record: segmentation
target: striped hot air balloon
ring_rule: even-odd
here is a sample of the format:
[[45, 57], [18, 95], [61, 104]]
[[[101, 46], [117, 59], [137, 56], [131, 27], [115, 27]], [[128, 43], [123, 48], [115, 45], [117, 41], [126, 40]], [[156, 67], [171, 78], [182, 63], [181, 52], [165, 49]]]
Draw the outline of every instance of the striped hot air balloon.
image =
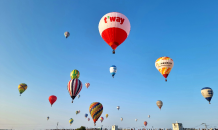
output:
[[173, 68], [174, 64], [173, 60], [169, 57], [163, 56], [165, 57], [161, 57], [156, 60], [155, 65], [158, 71], [164, 76], [165, 80], [166, 82], [167, 80], [167, 78], [169, 74], [170, 73], [172, 68]]
[[124, 42], [128, 36], [130, 32], [130, 23], [127, 17], [124, 15], [120, 13], [116, 12], [110, 12], [112, 13], [105, 14], [101, 19], [99, 23], [99, 32], [101, 36], [104, 40], [113, 50], [113, 54], [115, 54], [115, 52], [116, 48]]
[[75, 69], [76, 70], [72, 70], [70, 74], [71, 79], [78, 79], [80, 76], [80, 72], [79, 71]]
[[85, 83], [85, 86], [88, 88], [90, 85], [90, 83]]
[[104, 118], [102, 117], [101, 116], [100, 121], [103, 122]]
[[201, 89], [201, 93], [204, 98], [210, 103], [208, 104], [212, 104], [210, 102], [213, 96], [213, 90], [212, 89], [208, 87], [205, 87]]
[[68, 83], [67, 88], [70, 95], [72, 99], [72, 104], [73, 102], [73, 101], [78, 94], [79, 94], [82, 89], [82, 82], [78, 79], [71, 79]]
[[103, 105], [101, 103], [97, 102], [94, 102], [90, 105], [89, 110], [90, 114], [94, 122], [94, 126], [96, 126], [96, 122], [99, 118], [101, 115], [103, 111]]
[[22, 83], [18, 85], [18, 89], [20, 94], [21, 97], [21, 95], [27, 88], [27, 84], [23, 83]]

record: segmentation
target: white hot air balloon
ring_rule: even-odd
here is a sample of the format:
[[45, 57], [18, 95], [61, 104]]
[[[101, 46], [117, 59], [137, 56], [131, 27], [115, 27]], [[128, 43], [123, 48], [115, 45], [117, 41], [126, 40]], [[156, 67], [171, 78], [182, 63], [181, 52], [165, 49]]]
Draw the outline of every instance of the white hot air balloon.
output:
[[120, 108], [120, 106], [117, 106], [118, 111]]
[[121, 116], [121, 121], [123, 121], [123, 118]]
[[148, 115], [148, 118], [150, 118], [150, 115]]
[[208, 87], [205, 87], [201, 89], [201, 93], [204, 98], [210, 103], [208, 104], [212, 104], [210, 102], [213, 96], [213, 90], [212, 89]]
[[156, 103], [159, 108], [160, 110], [163, 105], [163, 102], [160, 100], [159, 99]]
[[135, 119], [136, 123], [138, 119]]
[[112, 65], [109, 70], [110, 70], [110, 74], [111, 72], [113, 79], [117, 71], [117, 67], [114, 65]]
[[79, 98], [80, 98], [80, 95], [76, 96]]

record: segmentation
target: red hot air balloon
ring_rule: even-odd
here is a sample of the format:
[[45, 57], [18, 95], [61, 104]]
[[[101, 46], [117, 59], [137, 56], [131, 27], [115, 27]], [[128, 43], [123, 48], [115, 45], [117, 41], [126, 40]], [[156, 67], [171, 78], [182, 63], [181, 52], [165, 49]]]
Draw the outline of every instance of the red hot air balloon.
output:
[[112, 12], [107, 14], [102, 17], [99, 23], [99, 31], [101, 36], [104, 40], [113, 50], [113, 54], [115, 54], [115, 50], [119, 45], [123, 43], [128, 36], [130, 32], [130, 23], [127, 17], [124, 15], [120, 13], [116, 12]]
[[49, 97], [49, 101], [52, 107], [53, 103], [57, 100], [57, 97], [54, 95], [52, 95]]
[[147, 122], [145, 121], [144, 120], [144, 125], [147, 126]]

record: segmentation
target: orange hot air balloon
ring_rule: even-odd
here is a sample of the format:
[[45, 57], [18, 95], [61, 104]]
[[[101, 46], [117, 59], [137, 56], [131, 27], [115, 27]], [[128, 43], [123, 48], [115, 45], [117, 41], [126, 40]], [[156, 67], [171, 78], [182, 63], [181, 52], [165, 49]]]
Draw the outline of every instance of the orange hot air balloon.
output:
[[130, 32], [130, 23], [127, 17], [124, 15], [118, 12], [112, 12], [104, 15], [101, 19], [99, 23], [99, 32], [101, 36], [104, 40], [113, 50], [113, 54], [115, 54], [115, 52], [116, 48], [124, 42], [128, 36]]
[[147, 126], [147, 122], [145, 121], [144, 120], [144, 125]]
[[57, 97], [55, 95], [51, 95], [49, 98], [49, 101], [51, 105], [52, 106], [55, 101], [56, 103]]

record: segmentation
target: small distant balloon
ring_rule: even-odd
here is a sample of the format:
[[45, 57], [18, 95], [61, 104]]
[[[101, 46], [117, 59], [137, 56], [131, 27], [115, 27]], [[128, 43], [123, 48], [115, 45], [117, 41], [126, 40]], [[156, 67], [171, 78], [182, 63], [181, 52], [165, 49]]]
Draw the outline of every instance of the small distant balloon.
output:
[[108, 114], [106, 114], [106, 118], [108, 118]]
[[123, 120], [122, 116], [121, 118], [120, 118], [122, 122]]
[[85, 83], [85, 86], [88, 88], [90, 85], [90, 83]]
[[201, 89], [201, 93], [204, 98], [210, 103], [208, 104], [212, 104], [210, 102], [213, 96], [213, 90], [212, 89], [208, 87], [205, 87]]
[[118, 111], [120, 108], [120, 106], [117, 106]]
[[70, 125], [72, 124], [74, 120], [73, 120], [71, 117], [69, 121]]
[[113, 79], [117, 71], [117, 67], [114, 65], [113, 64], [110, 68], [110, 74], [111, 72]]
[[55, 95], [51, 95], [49, 98], [49, 101], [52, 107], [53, 103], [55, 103], [57, 99], [57, 97]]
[[162, 108], [163, 104], [164, 103], [160, 100], [159, 99], [156, 103], [160, 110]]
[[23, 83], [22, 83], [18, 85], [18, 89], [20, 94], [21, 97], [21, 95], [27, 88], [27, 84]]
[[88, 116], [88, 114], [85, 114], [85, 118], [89, 117]]
[[69, 32], [65, 32], [64, 34], [67, 39], [70, 35], [70, 33]]

